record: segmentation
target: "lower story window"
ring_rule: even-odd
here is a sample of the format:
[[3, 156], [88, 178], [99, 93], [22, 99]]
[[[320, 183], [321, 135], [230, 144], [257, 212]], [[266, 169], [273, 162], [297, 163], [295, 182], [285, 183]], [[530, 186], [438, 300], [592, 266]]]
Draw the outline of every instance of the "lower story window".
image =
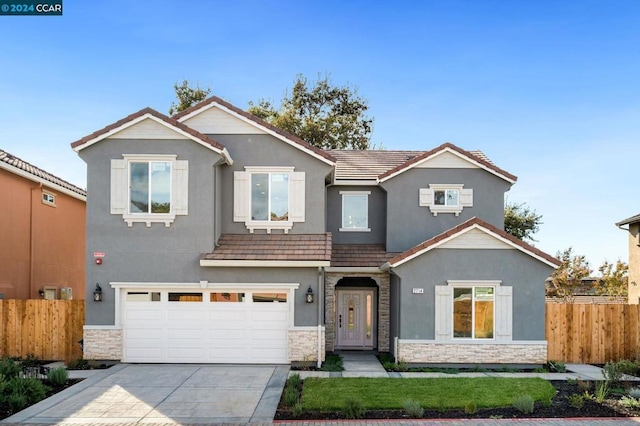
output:
[[491, 339], [494, 337], [494, 309], [495, 293], [493, 287], [462, 287], [453, 289], [453, 338]]

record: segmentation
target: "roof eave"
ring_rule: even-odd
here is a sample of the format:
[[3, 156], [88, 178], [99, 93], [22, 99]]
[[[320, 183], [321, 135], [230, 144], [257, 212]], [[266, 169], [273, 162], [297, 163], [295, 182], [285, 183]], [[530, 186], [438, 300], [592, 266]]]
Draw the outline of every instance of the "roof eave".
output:
[[48, 180], [35, 175], [10, 164], [4, 162], [0, 162], [0, 168], [4, 169], [12, 173], [37, 183], [41, 184], [46, 187], [65, 194], [86, 203], [86, 194], [81, 194], [77, 192], [71, 190]]

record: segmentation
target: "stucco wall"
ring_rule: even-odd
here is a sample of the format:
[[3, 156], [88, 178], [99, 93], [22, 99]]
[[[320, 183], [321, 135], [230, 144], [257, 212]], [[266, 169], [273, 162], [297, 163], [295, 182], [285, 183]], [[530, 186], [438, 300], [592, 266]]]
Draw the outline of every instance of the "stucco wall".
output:
[[[114, 325], [114, 291], [109, 287], [108, 282], [132, 281], [139, 282], [198, 282], [202, 279], [199, 264], [200, 254], [213, 250], [214, 236], [214, 165], [220, 158], [218, 154], [192, 141], [184, 140], [138, 140], [108, 139], [80, 151], [80, 156], [87, 164], [87, 184], [88, 188], [87, 213], [87, 241], [86, 254], [87, 298], [91, 299], [95, 284], [100, 282], [103, 292], [103, 302], [96, 304], [86, 311], [86, 325]], [[177, 154], [177, 160], [189, 160], [189, 215], [176, 217], [175, 222], [168, 227], [161, 223], [153, 223], [149, 228], [143, 223], [135, 223], [130, 228], [123, 220], [122, 215], [110, 215], [110, 159], [122, 159], [122, 154]], [[96, 265], [92, 256], [95, 251], [106, 253], [102, 265]]]
[[[392, 270], [401, 278], [400, 293], [400, 318], [399, 335], [400, 339], [420, 339], [433, 340], [435, 336], [435, 285], [447, 285], [447, 280], [502, 280], [501, 285], [513, 287], [513, 340], [545, 340], [545, 280], [552, 271], [551, 267], [517, 250], [435, 249]], [[412, 288], [424, 288], [424, 294], [412, 294]]]
[[222, 206], [222, 233], [249, 233], [244, 223], [233, 221], [233, 184], [235, 171], [244, 171], [244, 166], [271, 166], [294, 167], [296, 172], [305, 172], [305, 222], [297, 222], [289, 232], [302, 234], [325, 233], [325, 219], [326, 199], [325, 178], [331, 171], [331, 166], [269, 135], [211, 135], [228, 149], [234, 161], [234, 165], [221, 168], [222, 190], [221, 200]]
[[[38, 291], [44, 287], [56, 288], [56, 298], [60, 298], [60, 287], [72, 287], [73, 299], [84, 299], [85, 279], [85, 202], [48, 187], [0, 169], [0, 204], [3, 218], [0, 222], [0, 232], [2, 242], [0, 246], [0, 291], [6, 299], [19, 299], [40, 298]], [[55, 196], [55, 207], [42, 202], [43, 190]]]
[[[509, 183], [481, 169], [422, 169], [414, 168], [380, 184], [387, 191], [387, 252], [402, 252], [475, 216], [501, 229], [504, 225], [504, 194], [510, 187]], [[430, 184], [464, 184], [464, 188], [473, 188], [473, 207], [467, 207], [457, 216], [451, 213], [440, 213], [435, 217], [427, 207], [419, 207], [419, 188], [428, 188]]]
[[[386, 236], [386, 232], [387, 226], [386, 222], [387, 216], [386, 195], [382, 189], [374, 186], [330, 186], [327, 190], [327, 231], [333, 235], [333, 240], [334, 244], [384, 244]], [[368, 224], [371, 231], [367, 232], [341, 232], [342, 220], [342, 191], [368, 191], [372, 193], [369, 196], [369, 207]]]

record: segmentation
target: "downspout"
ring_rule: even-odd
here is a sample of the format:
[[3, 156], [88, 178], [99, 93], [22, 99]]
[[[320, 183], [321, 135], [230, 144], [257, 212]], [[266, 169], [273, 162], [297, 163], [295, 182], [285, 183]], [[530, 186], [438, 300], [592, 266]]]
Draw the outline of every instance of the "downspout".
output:
[[321, 368], [322, 364], [322, 331], [323, 313], [324, 299], [323, 295], [324, 283], [324, 268], [319, 266], [318, 271], [318, 311], [317, 316], [318, 320], [317, 337], [317, 368]]
[[44, 184], [40, 183], [37, 187], [32, 187], [30, 197], [30, 227], [29, 232], [30, 236], [29, 247], [30, 256], [29, 261], [29, 292], [28, 299], [32, 298], [33, 292], [34, 261], [35, 242], [34, 229], [34, 207], [33, 190], [41, 190]]

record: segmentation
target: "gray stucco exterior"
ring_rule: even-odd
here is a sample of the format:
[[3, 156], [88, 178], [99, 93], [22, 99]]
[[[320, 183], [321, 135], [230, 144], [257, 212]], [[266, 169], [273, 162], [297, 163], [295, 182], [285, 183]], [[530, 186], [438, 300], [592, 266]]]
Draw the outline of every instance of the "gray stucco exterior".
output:
[[222, 218], [222, 233], [248, 233], [245, 224], [233, 221], [233, 171], [243, 171], [245, 166], [294, 166], [296, 171], [305, 172], [306, 191], [305, 214], [305, 223], [295, 223], [289, 233], [306, 234], [325, 233], [325, 221], [326, 201], [325, 180], [332, 170], [330, 166], [311, 156], [268, 135], [210, 135], [228, 148], [234, 161], [233, 166], [225, 166], [221, 168], [221, 179], [223, 183], [221, 190]]
[[[510, 183], [484, 170], [467, 168], [457, 169], [414, 168], [380, 184], [387, 194], [387, 224], [386, 237], [387, 251], [400, 252], [408, 249], [452, 228], [473, 217], [477, 217], [499, 228], [504, 227], [504, 193], [510, 189]], [[441, 213], [434, 217], [428, 207], [420, 207], [419, 202], [419, 188], [428, 188], [428, 184], [464, 184], [464, 188], [472, 188], [474, 192], [473, 199], [473, 207], [467, 207], [457, 216], [451, 213]]]
[[[334, 243], [339, 244], [384, 244], [386, 239], [386, 194], [381, 188], [373, 186], [331, 186], [327, 188], [327, 231], [332, 233]], [[369, 232], [341, 232], [340, 230], [342, 223], [342, 196], [340, 193], [344, 191], [369, 191], [368, 204], [368, 220]]]
[[[435, 304], [434, 300], [435, 286], [447, 285], [447, 280], [501, 280], [501, 285], [513, 287], [513, 340], [545, 340], [545, 301], [544, 282], [552, 271], [551, 267], [517, 250], [435, 249], [393, 269], [393, 273], [398, 277], [398, 296], [396, 300], [400, 312], [399, 337], [406, 339], [424, 339], [431, 340], [435, 338]], [[424, 288], [424, 294], [412, 294], [412, 288]]]

